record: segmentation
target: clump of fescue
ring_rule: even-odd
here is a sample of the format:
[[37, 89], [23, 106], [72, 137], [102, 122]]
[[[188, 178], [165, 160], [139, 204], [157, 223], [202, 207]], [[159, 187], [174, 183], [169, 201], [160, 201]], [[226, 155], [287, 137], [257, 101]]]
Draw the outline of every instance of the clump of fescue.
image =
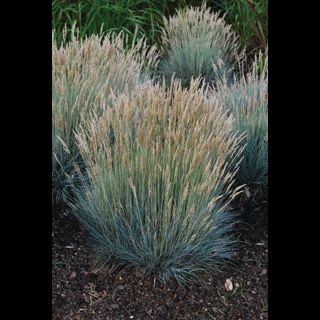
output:
[[[239, 57], [238, 54], [239, 47], [236, 35], [231, 29], [231, 25], [225, 25], [224, 16], [219, 17], [220, 12], [212, 12], [204, 6], [198, 7], [192, 7], [182, 11], [177, 11], [176, 15], [169, 18], [164, 18], [164, 24], [162, 40], [162, 50], [164, 58], [159, 65], [159, 72], [169, 84], [173, 75], [182, 81], [183, 86], [187, 87], [190, 83], [191, 79], [201, 76], [207, 83], [213, 83], [225, 75], [230, 76], [232, 72], [234, 64]], [[213, 71], [212, 65], [216, 66]]]
[[233, 248], [230, 233], [234, 220], [229, 208], [229, 203], [241, 189], [233, 188], [234, 177], [238, 166], [241, 149], [240, 145], [242, 137], [233, 132], [233, 120], [219, 107], [214, 99], [207, 99], [203, 87], [199, 87], [199, 81], [194, 81], [188, 91], [184, 91], [179, 84], [175, 82], [167, 91], [160, 86], [146, 86], [134, 89], [130, 97], [125, 93], [113, 101], [113, 107], [104, 112], [102, 116], [91, 121], [89, 125], [77, 130], [77, 143], [87, 169], [87, 175], [83, 176], [81, 185], [74, 188], [75, 198], [73, 206], [77, 215], [92, 237], [98, 256], [106, 260], [115, 259], [121, 263], [141, 268], [145, 273], [157, 275], [163, 281], [174, 278], [181, 284], [185, 284], [199, 272], [217, 270], [223, 261], [229, 258]]
[[244, 74], [231, 85], [228, 84], [226, 80], [219, 84], [215, 93], [222, 106], [231, 111], [235, 119], [235, 130], [246, 133], [246, 138], [243, 142], [247, 144], [244, 151], [244, 157], [241, 163], [238, 173], [239, 183], [246, 184], [256, 190], [264, 191], [267, 186], [268, 180], [268, 61], [267, 57], [262, 66], [261, 62], [262, 56], [256, 58], [253, 64], [252, 69], [249, 73]]
[[132, 49], [125, 50], [125, 37], [121, 34], [117, 35], [111, 34], [104, 36], [94, 35], [82, 40], [73, 31], [71, 41], [63, 42], [61, 46], [56, 45], [54, 34], [52, 38], [52, 144], [53, 154], [52, 158], [53, 166], [52, 172], [53, 184], [53, 194], [55, 200], [65, 200], [70, 188], [66, 175], [74, 175], [72, 161], [80, 161], [80, 156], [75, 143], [74, 131], [81, 121], [86, 122], [91, 116], [93, 110], [98, 114], [106, 107], [111, 105], [110, 95], [116, 95], [122, 92], [126, 86], [130, 90], [135, 86], [150, 80], [149, 76], [157, 59], [154, 47], [148, 48], [143, 40], [139, 41]]

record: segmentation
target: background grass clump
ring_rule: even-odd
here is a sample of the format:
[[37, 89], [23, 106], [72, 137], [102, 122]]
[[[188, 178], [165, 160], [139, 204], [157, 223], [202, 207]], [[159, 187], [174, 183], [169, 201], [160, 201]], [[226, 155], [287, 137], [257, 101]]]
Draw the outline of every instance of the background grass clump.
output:
[[259, 53], [259, 51], [266, 52], [268, 45], [268, 0], [221, 0], [219, 1], [212, 1], [217, 3], [216, 7], [223, 12], [226, 12], [226, 21], [231, 24], [232, 24], [233, 28], [239, 36], [240, 43], [247, 48], [250, 55]]
[[230, 76], [239, 54], [239, 47], [235, 33], [231, 29], [231, 25], [226, 25], [224, 18], [219, 15], [219, 12], [212, 12], [210, 8], [203, 7], [192, 7], [182, 11], [179, 11], [168, 19], [164, 18], [164, 24], [162, 40], [162, 48], [163, 58], [159, 66], [159, 71], [169, 83], [173, 75], [182, 81], [183, 86], [188, 86], [192, 78], [201, 76], [208, 84], [213, 83], [225, 76]]
[[87, 169], [87, 175], [83, 177], [81, 185], [74, 188], [75, 200], [72, 204], [77, 215], [92, 237], [98, 256], [107, 261], [112, 258], [121, 263], [141, 268], [145, 273], [157, 275], [163, 281], [173, 278], [184, 285], [199, 272], [216, 270], [224, 260], [230, 258], [233, 247], [230, 232], [234, 223], [234, 218], [230, 212], [229, 203], [236, 195], [239, 189], [232, 186], [241, 151], [241, 137], [234, 133], [232, 117], [228, 117], [215, 100], [207, 99], [203, 87], [199, 89], [199, 81], [192, 82], [189, 90], [184, 90], [176, 81], [167, 91], [159, 85], [134, 88], [130, 97], [125, 93], [114, 100], [113, 107], [107, 110], [98, 118], [92, 119], [90, 124], [77, 130], [77, 144]]
[[58, 46], [53, 34], [52, 51], [52, 150], [52, 163], [53, 195], [55, 201], [65, 201], [70, 189], [68, 176], [76, 176], [74, 172], [72, 162], [81, 162], [81, 158], [75, 143], [74, 131], [81, 122], [87, 123], [93, 112], [98, 114], [105, 108], [111, 105], [111, 96], [120, 94], [126, 87], [130, 90], [135, 86], [141, 84], [145, 81], [150, 81], [151, 69], [157, 58], [153, 47], [147, 49], [145, 41], [141, 40], [132, 48], [125, 51], [125, 45], [126, 39], [123, 34], [116, 35], [108, 34], [104, 37], [97, 35], [82, 39], [74, 31], [71, 40]]
[[53, 29], [57, 30], [56, 37], [58, 43], [61, 41], [64, 27], [67, 26], [68, 34], [72, 29], [72, 25], [76, 22], [79, 27], [79, 35], [82, 37], [103, 32], [103, 33], [116, 32], [124, 32], [129, 38], [130, 42], [145, 36], [149, 44], [154, 44], [160, 36], [160, 27], [162, 16], [166, 11], [170, 2], [174, 3], [174, 1], [148, 0], [72, 0], [53, 0], [52, 5], [52, 21]]
[[229, 86], [226, 81], [221, 82], [216, 89], [215, 93], [222, 106], [231, 111], [235, 119], [235, 130], [246, 133], [244, 156], [239, 169], [238, 176], [239, 183], [244, 183], [254, 190], [265, 191], [268, 183], [268, 58], [261, 65], [261, 55], [253, 62], [252, 70], [247, 74], [242, 73], [239, 79]]
[[260, 50], [265, 53], [268, 40], [268, 0], [187, 0], [105, 0], [52, 0], [52, 28], [56, 31], [55, 35], [58, 43], [62, 40], [64, 27], [67, 26], [68, 34], [68, 38], [70, 38], [72, 26], [75, 22], [79, 26], [80, 36], [84, 37], [92, 34], [114, 32], [125, 32], [129, 37], [130, 43], [134, 43], [134, 40], [142, 37], [146, 37], [148, 44], [160, 44], [161, 40], [161, 29], [163, 26], [163, 16], [168, 17], [175, 14], [175, 10], [183, 10], [189, 6], [200, 6], [204, 3], [210, 8], [215, 11], [220, 11], [221, 15], [225, 14], [226, 22], [232, 26], [239, 36], [240, 43], [247, 48], [250, 55], [255, 54]]

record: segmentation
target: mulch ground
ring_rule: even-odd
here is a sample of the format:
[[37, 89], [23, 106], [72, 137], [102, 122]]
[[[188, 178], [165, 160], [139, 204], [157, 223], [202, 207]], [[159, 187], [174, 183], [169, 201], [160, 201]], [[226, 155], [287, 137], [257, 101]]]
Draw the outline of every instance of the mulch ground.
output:
[[86, 243], [86, 234], [73, 215], [67, 211], [53, 212], [52, 246], [52, 320], [77, 320], [158, 319], [164, 320], [168, 319], [231, 320], [268, 320], [268, 301], [267, 297], [268, 283], [267, 259], [268, 255], [267, 236], [266, 207], [254, 213], [255, 217], [254, 222], [247, 223], [239, 233], [240, 240], [233, 265], [226, 267], [220, 274], [203, 276], [200, 283], [194, 284], [188, 289], [182, 289], [173, 282], [164, 285], [152, 278], [145, 278], [138, 270], [130, 269], [119, 270], [112, 268], [98, 268], [93, 265], [92, 252]]

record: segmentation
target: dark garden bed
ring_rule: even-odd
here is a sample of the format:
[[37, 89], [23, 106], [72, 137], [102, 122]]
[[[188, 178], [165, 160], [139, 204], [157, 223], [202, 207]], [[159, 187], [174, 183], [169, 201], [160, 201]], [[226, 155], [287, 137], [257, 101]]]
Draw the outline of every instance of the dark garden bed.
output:
[[[108, 320], [125, 319], [170, 319], [263, 320], [268, 319], [267, 311], [268, 307], [267, 290], [268, 284], [267, 261], [268, 252], [267, 239], [266, 208], [260, 208], [255, 214], [257, 218], [254, 224], [250, 223], [246, 224], [239, 234], [240, 241], [233, 265], [225, 268], [223, 272], [213, 276], [205, 276], [201, 279], [201, 283], [195, 284], [185, 290], [172, 283], [164, 285], [152, 278], [145, 278], [136, 270], [99, 269], [92, 265], [92, 252], [86, 243], [86, 234], [70, 212], [57, 212], [53, 214], [53, 220], [52, 239], [53, 243], [52, 261], [52, 304], [53, 320], [97, 320], [104, 319]], [[233, 288], [230, 287], [230, 280]]]

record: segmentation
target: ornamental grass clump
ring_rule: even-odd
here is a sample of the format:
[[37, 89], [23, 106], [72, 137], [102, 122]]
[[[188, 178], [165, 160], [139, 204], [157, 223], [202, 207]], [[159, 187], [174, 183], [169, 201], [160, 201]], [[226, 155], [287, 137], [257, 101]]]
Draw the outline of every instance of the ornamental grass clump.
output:
[[229, 207], [231, 201], [241, 189], [232, 187], [240, 158], [242, 137], [233, 132], [233, 116], [227, 116], [214, 99], [208, 99], [198, 80], [192, 82], [189, 90], [183, 90], [180, 84], [176, 82], [167, 90], [158, 85], [147, 85], [133, 89], [131, 96], [124, 94], [114, 100], [113, 107], [106, 110], [102, 116], [94, 118], [86, 127], [80, 127], [76, 134], [77, 143], [88, 173], [82, 176], [82, 182], [78, 187], [74, 187], [75, 199], [71, 204], [74, 208], [76, 214], [89, 233], [99, 257], [107, 261], [111, 259], [121, 264], [137, 267], [147, 274], [153, 274], [163, 281], [173, 278], [183, 285], [200, 272], [217, 270], [224, 260], [230, 258], [233, 248], [233, 240], [230, 232], [235, 221]]
[[[164, 57], [159, 65], [159, 72], [169, 84], [173, 76], [181, 80], [183, 86], [187, 87], [190, 83], [191, 79], [201, 76], [208, 83], [214, 83], [224, 75], [230, 76], [232, 72], [236, 60], [240, 58], [239, 47], [236, 35], [231, 29], [231, 25], [225, 25], [224, 16], [219, 17], [220, 12], [212, 12], [204, 6], [200, 7], [192, 7], [182, 11], [177, 11], [176, 15], [169, 18], [164, 18], [164, 24], [162, 40], [162, 52]], [[216, 66], [213, 71], [212, 65]]]
[[249, 73], [244, 74], [230, 86], [226, 80], [220, 83], [215, 93], [222, 106], [231, 111], [235, 119], [235, 130], [246, 133], [246, 139], [242, 142], [247, 145], [244, 150], [244, 156], [238, 172], [238, 179], [240, 184], [246, 184], [254, 190], [263, 192], [267, 188], [268, 180], [268, 61], [267, 57], [262, 65], [261, 63], [262, 55], [257, 56]]
[[86, 122], [90, 118], [93, 111], [98, 114], [107, 106], [111, 106], [111, 100], [108, 96], [120, 94], [126, 86], [130, 91], [134, 86], [150, 80], [150, 75], [157, 59], [154, 47], [148, 49], [145, 42], [141, 40], [129, 50], [125, 50], [126, 38], [121, 34], [117, 35], [111, 34], [104, 36], [95, 35], [84, 39], [79, 39], [74, 29], [70, 42], [63, 42], [61, 46], [57, 46], [53, 33], [52, 40], [52, 145], [53, 152], [52, 159], [53, 196], [55, 201], [65, 200], [70, 190], [68, 175], [75, 176], [72, 163], [81, 159], [75, 142], [74, 131], [81, 121]]

